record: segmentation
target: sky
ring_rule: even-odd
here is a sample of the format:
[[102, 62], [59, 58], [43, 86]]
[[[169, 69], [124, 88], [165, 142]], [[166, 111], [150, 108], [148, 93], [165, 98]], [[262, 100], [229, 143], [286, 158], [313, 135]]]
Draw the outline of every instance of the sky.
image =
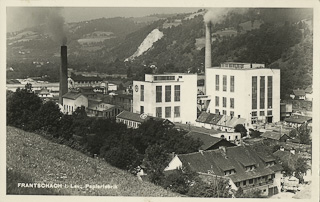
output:
[[7, 7], [6, 11], [7, 23], [7, 32], [17, 31], [27, 27], [36, 25], [37, 23], [41, 23], [44, 18], [48, 13], [48, 10], [55, 10], [55, 12], [59, 12], [61, 16], [63, 16], [66, 22], [75, 22], [88, 20], [100, 18], [105, 17], [105, 18], [120, 17], [141, 17], [156, 14], [184, 13], [189, 13], [194, 12], [200, 9], [195, 7], [189, 8], [185, 8], [151, 7], [144, 7], [146, 8], [138, 7], [135, 8], [131, 7], [64, 7], [66, 8], [60, 7], [51, 8], [49, 7]]

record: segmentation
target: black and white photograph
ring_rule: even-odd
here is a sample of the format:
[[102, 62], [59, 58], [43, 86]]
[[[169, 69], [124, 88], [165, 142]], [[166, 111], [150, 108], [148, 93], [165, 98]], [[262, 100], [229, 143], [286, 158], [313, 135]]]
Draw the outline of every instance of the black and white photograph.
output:
[[33, 201], [60, 200], [60, 196], [72, 196], [74, 200], [86, 196], [95, 200], [128, 200], [148, 201], [157, 200], [217, 200], [221, 198], [238, 199], [255, 199], [319, 201], [319, 54], [318, 1], [310, 0], [300, 4], [283, 4], [273, 6], [261, 4], [228, 4], [224, 6], [215, 3], [173, 4], [169, 3], [139, 6], [132, 3], [118, 5], [98, 4], [46, 4], [29, 2], [1, 5], [4, 15], [1, 47], [3, 51], [1, 64], [3, 72], [3, 121], [1, 145], [1, 198], [8, 201], [26, 198]]

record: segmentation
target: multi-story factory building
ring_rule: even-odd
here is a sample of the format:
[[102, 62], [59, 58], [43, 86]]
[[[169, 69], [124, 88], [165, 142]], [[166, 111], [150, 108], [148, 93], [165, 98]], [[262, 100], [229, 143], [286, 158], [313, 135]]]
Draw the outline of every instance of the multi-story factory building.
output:
[[190, 123], [194, 123], [197, 118], [197, 74], [169, 73], [167, 74], [145, 74], [145, 81], [133, 81], [133, 112], [142, 114], [144, 113], [150, 116], [167, 119], [173, 122]]
[[206, 94], [211, 96], [211, 101], [207, 110], [211, 113], [227, 115], [234, 117], [245, 118], [248, 124], [257, 122], [258, 121], [271, 123], [280, 121], [280, 69], [275, 69], [265, 68], [264, 64], [237, 63], [233, 62], [225, 62], [227, 63], [222, 63], [220, 67], [210, 67], [206, 68]]

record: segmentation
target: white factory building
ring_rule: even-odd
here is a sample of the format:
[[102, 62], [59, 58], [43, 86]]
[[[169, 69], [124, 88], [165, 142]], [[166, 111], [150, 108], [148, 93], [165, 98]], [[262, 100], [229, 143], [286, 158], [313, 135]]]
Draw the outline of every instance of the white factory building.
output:
[[137, 113], [141, 114], [144, 113], [150, 116], [157, 117], [170, 120], [172, 122], [190, 123], [194, 124], [197, 118], [197, 74], [172, 73], [166, 74], [145, 74], [145, 81], [133, 81], [133, 113]]
[[239, 63], [233, 62], [225, 62], [227, 63], [222, 63], [220, 67], [206, 67], [206, 94], [210, 96], [211, 98], [207, 111], [212, 113], [242, 118], [246, 119], [248, 125], [258, 121], [263, 122], [276, 122], [280, 121], [280, 69], [273, 69], [265, 68], [264, 64]]

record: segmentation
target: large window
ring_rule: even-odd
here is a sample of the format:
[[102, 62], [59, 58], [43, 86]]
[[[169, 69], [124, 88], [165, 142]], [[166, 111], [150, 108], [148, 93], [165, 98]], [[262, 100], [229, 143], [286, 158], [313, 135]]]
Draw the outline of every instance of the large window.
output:
[[174, 117], [178, 118], [179, 116], [180, 118], [180, 106], [175, 106], [174, 109]]
[[[144, 106], [140, 106], [140, 114], [143, 114], [144, 112]], [[112, 111], [112, 115], [113, 117], [113, 113]]]
[[233, 110], [234, 106], [234, 98], [230, 98], [230, 108], [232, 108]]
[[257, 76], [253, 76], [252, 79], [252, 109], [257, 109]]
[[230, 92], [234, 92], [234, 76], [230, 76]]
[[165, 86], [165, 102], [171, 102], [171, 86]]
[[223, 107], [226, 107], [227, 105], [227, 101], [226, 97], [223, 97]]
[[140, 97], [140, 101], [144, 101], [144, 85], [142, 85], [140, 86], [141, 92]]
[[162, 86], [156, 86], [156, 102], [162, 102]]
[[219, 107], [217, 106], [219, 106], [219, 97], [217, 96], [215, 96], [215, 106]]
[[174, 101], [180, 101], [180, 85], [175, 85], [174, 88], [175, 92], [174, 90]]
[[165, 118], [171, 118], [171, 107], [165, 107]]
[[227, 91], [227, 76], [225, 75], [223, 75], [223, 91]]
[[156, 117], [162, 118], [162, 107], [156, 107]]
[[273, 83], [272, 76], [268, 76], [268, 90], [267, 94], [268, 102], [268, 108], [272, 108], [272, 87]]
[[215, 114], [220, 114], [219, 109], [215, 109]]
[[219, 75], [216, 75], [216, 91], [219, 91]]
[[261, 76], [260, 79], [260, 109], [265, 109], [265, 76]]

